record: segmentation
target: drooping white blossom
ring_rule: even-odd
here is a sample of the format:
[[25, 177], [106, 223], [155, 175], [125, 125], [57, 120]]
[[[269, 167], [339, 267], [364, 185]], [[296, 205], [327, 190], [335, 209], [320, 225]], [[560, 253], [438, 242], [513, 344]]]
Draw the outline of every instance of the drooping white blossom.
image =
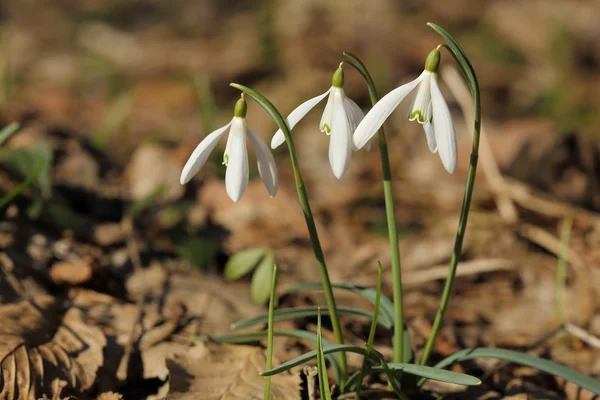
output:
[[213, 149], [215, 148], [219, 141], [229, 130], [229, 134], [223, 158], [223, 163], [226, 167], [225, 185], [229, 197], [235, 202], [239, 201], [247, 186], [249, 178], [248, 155], [246, 143], [247, 136], [255, 152], [259, 174], [270, 196], [274, 197], [278, 188], [278, 180], [277, 169], [274, 158], [267, 144], [256, 134], [247, 128], [246, 119], [247, 105], [242, 95], [235, 106], [233, 119], [229, 123], [206, 136], [195, 149], [183, 168], [180, 179], [182, 185], [187, 183], [200, 169], [204, 165]]
[[358, 149], [366, 146], [389, 116], [398, 106], [414, 89], [418, 87], [416, 95], [410, 108], [408, 117], [410, 121], [416, 121], [423, 126], [430, 151], [438, 153], [444, 167], [449, 173], [453, 173], [457, 164], [457, 152], [456, 137], [450, 112], [439, 88], [437, 71], [439, 66], [440, 56], [439, 49], [434, 49], [427, 58], [424, 71], [414, 80], [403, 85], [393, 90], [380, 99], [359, 124], [353, 135], [353, 145]]

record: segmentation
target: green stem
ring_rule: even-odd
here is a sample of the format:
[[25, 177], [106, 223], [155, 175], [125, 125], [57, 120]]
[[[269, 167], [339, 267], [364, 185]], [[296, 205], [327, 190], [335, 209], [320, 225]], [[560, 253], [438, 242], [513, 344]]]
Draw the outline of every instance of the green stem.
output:
[[[332, 287], [314, 219], [310, 205], [307, 192], [302, 178], [296, 154], [295, 146], [291, 136], [291, 132], [286, 122], [279, 112], [271, 102], [259, 93], [245, 86], [233, 82], [231, 86], [240, 90], [256, 100], [259, 105], [267, 111], [284, 134], [287, 144], [294, 174], [297, 192], [313, 248], [325, 295], [330, 318], [332, 324], [334, 335], [338, 344], [343, 344], [343, 337]], [[345, 387], [345, 382], [348, 376], [348, 370], [345, 353], [340, 352], [339, 356], [342, 375], [342, 381], [339, 383], [342, 393]]]
[[450, 52], [460, 66], [461, 71], [469, 86], [474, 99], [474, 129], [470, 161], [464, 196], [457, 231], [454, 247], [450, 262], [449, 273], [445, 283], [441, 300], [432, 328], [421, 357], [420, 364], [426, 364], [433, 348], [437, 336], [441, 327], [444, 315], [448, 305], [451, 294], [465, 234], [475, 181], [478, 161], [481, 120], [480, 91], [476, 75], [473, 68], [461, 47], [456, 42], [445, 30], [434, 24], [428, 22], [428, 25], [444, 38], [447, 43], [444, 47]]
[[[386, 139], [383, 126], [378, 131], [379, 147], [383, 179], [384, 194], [388, 231], [391, 253], [391, 262], [393, 285], [394, 319], [394, 331], [393, 340], [394, 362], [405, 362], [404, 357], [404, 327], [403, 296], [401, 270], [400, 253], [395, 214], [393, 191], [391, 177], [391, 171]], [[349, 62], [363, 77], [367, 85], [372, 106], [374, 106], [379, 100], [374, 82], [365, 65], [358, 57], [345, 51], [343, 54], [350, 59], [356, 62], [356, 64]]]
[[[272, 273], [271, 288], [269, 304], [268, 317], [267, 340], [267, 347], [266, 370], [270, 370], [272, 367], [273, 343], [274, 321], [274, 314], [276, 295], [277, 266], [274, 263]], [[267, 375], [265, 383], [264, 400], [269, 400], [270, 395], [270, 391], [271, 377]]]

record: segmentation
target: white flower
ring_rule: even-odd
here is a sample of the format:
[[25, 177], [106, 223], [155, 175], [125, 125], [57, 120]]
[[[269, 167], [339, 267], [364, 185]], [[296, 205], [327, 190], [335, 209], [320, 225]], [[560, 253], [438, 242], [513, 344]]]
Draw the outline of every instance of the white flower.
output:
[[182, 185], [186, 183], [197, 173], [207, 160], [211, 152], [216, 146], [221, 137], [229, 130], [229, 134], [223, 158], [223, 163], [226, 167], [225, 186], [229, 196], [235, 203], [241, 198], [247, 186], [249, 177], [248, 156], [246, 144], [246, 136], [248, 136], [256, 154], [258, 171], [266, 187], [270, 197], [274, 197], [278, 188], [278, 182], [277, 169], [273, 155], [265, 142], [256, 134], [247, 128], [246, 121], [246, 114], [247, 106], [243, 96], [236, 104], [232, 121], [225, 126], [218, 129], [206, 136], [195, 149], [182, 170], [180, 181]]
[[[364, 114], [357, 104], [345, 95], [343, 88], [344, 77], [341, 63], [340, 66], [332, 76], [332, 85], [325, 93], [305, 101], [290, 113], [286, 120], [291, 129], [313, 108], [328, 95], [328, 99], [320, 123], [320, 130], [330, 136], [329, 153], [330, 163], [333, 173], [338, 179], [342, 177], [349, 167], [352, 149], [352, 133], [364, 116]], [[274, 135], [271, 141], [271, 149], [277, 148], [286, 141], [282, 131], [278, 130]]]
[[437, 72], [440, 57], [438, 49], [434, 49], [427, 58], [424, 71], [416, 79], [393, 90], [383, 97], [367, 114], [357, 128], [353, 136], [353, 145], [358, 149], [362, 148], [375, 134], [389, 116], [408, 94], [418, 86], [418, 90], [409, 111], [409, 121], [415, 120], [423, 126], [430, 151], [438, 153], [444, 167], [450, 173], [454, 172], [457, 162], [457, 149], [455, 133], [450, 112], [439, 88], [437, 80], [438, 76]]

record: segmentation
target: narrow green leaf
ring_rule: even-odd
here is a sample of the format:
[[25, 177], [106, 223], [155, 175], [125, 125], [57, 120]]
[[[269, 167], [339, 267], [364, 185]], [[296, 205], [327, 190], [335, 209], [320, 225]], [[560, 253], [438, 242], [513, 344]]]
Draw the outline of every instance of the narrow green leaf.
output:
[[[297, 357], [267, 371], [260, 373], [261, 376], [266, 376], [275, 375], [288, 370], [294, 367], [305, 363], [317, 357], [317, 350], [313, 350]], [[350, 352], [364, 355], [366, 354], [366, 350], [360, 347], [352, 345], [331, 345], [327, 346], [323, 345], [323, 353], [324, 355], [340, 352]]]
[[260, 260], [264, 257], [266, 249], [264, 248], [252, 248], [243, 250], [233, 255], [228, 261], [225, 266], [224, 275], [226, 280], [232, 281], [240, 278], [250, 272], [255, 267], [256, 267]]
[[[360, 286], [347, 283], [335, 283], [331, 286], [336, 289], [348, 290], [364, 298], [373, 304], [375, 304], [377, 294], [375, 289]], [[381, 295], [380, 301], [381, 317], [384, 321], [383, 326], [392, 326], [393, 322], [394, 309], [393, 304], [389, 298], [383, 295]], [[297, 283], [289, 285], [285, 290], [289, 293], [304, 290], [314, 290], [322, 288], [321, 283], [315, 282], [309, 283]]]
[[[263, 331], [246, 333], [233, 334], [211, 337], [201, 336], [194, 338], [194, 341], [205, 341], [209, 340], [219, 343], [240, 344], [258, 341], [267, 337], [267, 330]], [[305, 340], [316, 345], [316, 335], [312, 332], [301, 330], [280, 330], [272, 332], [275, 337], [290, 337]], [[339, 381], [341, 374], [339, 359], [332, 355], [326, 355], [331, 365], [334, 369], [336, 375], [336, 379]], [[329, 346], [331, 343], [324, 338], [322, 340], [323, 346]]]
[[35, 169], [33, 169], [23, 182], [22, 182], [0, 199], [0, 209], [1, 209], [8, 205], [15, 198], [32, 185], [42, 172], [44, 168], [44, 160], [39, 160], [37, 165]]
[[[575, 370], [555, 362], [513, 350], [490, 348], [476, 348], [472, 349], [465, 349], [457, 352], [444, 359], [434, 366], [437, 368], [443, 368], [457, 362], [479, 358], [493, 358], [511, 362], [541, 370], [552, 375], [557, 376], [574, 383], [582, 388], [590, 391], [596, 395], [600, 395], [600, 382], [592, 377], [583, 374]], [[426, 379], [422, 379], [419, 383], [419, 387], [424, 383]]]
[[273, 251], [268, 249], [265, 256], [256, 269], [253, 275], [251, 283], [251, 296], [255, 304], [262, 305], [267, 301], [271, 292], [272, 269], [274, 262], [274, 256]]
[[[316, 317], [318, 306], [308, 306], [306, 307], [302, 307], [282, 309], [275, 311], [275, 321], [284, 321], [307, 317]], [[257, 316], [236, 322], [231, 325], [231, 329], [235, 330], [238, 329], [249, 327], [259, 324], [266, 323], [268, 318], [267, 314], [262, 314]], [[341, 306], [337, 308], [339, 315], [353, 315], [373, 319], [373, 313], [369, 311], [355, 308]], [[388, 329], [392, 328], [382, 322], [381, 325]], [[321, 312], [325, 315], [329, 315], [329, 311], [324, 310]]]
[[381, 294], [382, 266], [380, 262], [378, 264], [378, 271], [376, 291], [374, 304], [373, 317], [371, 325], [367, 342], [367, 355], [364, 357], [359, 377], [357, 382], [357, 386], [355, 390], [355, 399], [358, 400], [360, 399], [360, 392], [362, 387], [362, 383], [364, 375], [368, 366], [368, 360], [371, 349], [373, 345], [375, 334], [377, 326], [377, 318], [379, 313]]
[[[270, 292], [269, 303], [267, 338], [267, 345], [266, 368], [268, 370], [272, 368], [273, 340], [274, 324], [274, 320], [273, 316], [275, 307], [276, 297], [277, 265], [272, 265]], [[269, 400], [271, 379], [272, 378], [266, 376], [264, 396], [264, 400]]]
[[331, 394], [327, 372], [324, 353], [323, 352], [322, 336], [321, 319], [321, 312], [319, 307], [318, 312], [317, 335], [317, 363], [318, 373], [320, 392], [321, 397], [327, 400], [331, 400]]
[[[389, 363], [388, 367], [395, 371], [401, 371], [410, 374], [438, 381], [462, 385], [469, 386], [473, 386], [480, 385], [481, 383], [480, 379], [469, 375], [446, 370], [435, 367], [425, 366], [416, 364], [394, 363]], [[376, 367], [372, 369], [376, 371], [380, 368]]]
[[5, 142], [15, 133], [19, 130], [20, 126], [21, 125], [17, 122], [12, 122], [6, 126], [1, 130], [0, 131], [0, 145], [1, 145]]

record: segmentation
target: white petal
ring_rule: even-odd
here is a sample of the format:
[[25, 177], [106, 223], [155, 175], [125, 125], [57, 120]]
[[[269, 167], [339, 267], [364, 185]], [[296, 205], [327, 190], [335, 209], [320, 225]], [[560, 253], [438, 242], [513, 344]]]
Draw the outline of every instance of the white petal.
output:
[[[306, 101], [300, 105], [290, 113], [286, 120], [290, 129], [293, 129], [296, 124], [313, 108], [322, 100], [328, 95], [331, 90], [331, 88], [324, 93], [320, 95], [310, 99]], [[285, 142], [285, 137], [282, 131], [279, 129], [272, 138], [271, 143], [271, 147], [273, 150]]]
[[247, 187], [249, 175], [248, 162], [248, 157], [246, 145], [246, 123], [244, 118], [234, 117], [230, 133], [230, 139], [228, 145], [228, 163], [225, 180], [226, 190], [230, 198], [235, 202], [239, 200]]
[[353, 132], [364, 117], [364, 113], [356, 103], [348, 97], [344, 95], [344, 105], [346, 112], [348, 116], [350, 128], [351, 132]]
[[418, 123], [423, 124], [431, 121], [431, 106], [430, 108], [431, 100], [431, 78], [434, 73], [425, 70], [423, 77], [416, 94], [409, 109], [408, 115], [408, 119], [412, 121], [416, 120]]
[[258, 171], [266, 187], [270, 197], [274, 197], [278, 188], [278, 177], [276, 164], [273, 156], [267, 144], [256, 134], [252, 131], [248, 129], [249, 138], [256, 155]]
[[352, 147], [351, 132], [343, 101], [343, 93], [335, 90], [335, 95], [332, 107], [332, 120], [329, 149], [329, 155], [330, 163], [333, 173], [338, 179], [342, 177], [348, 168], [351, 159]]
[[449, 173], [453, 173], [457, 164], [457, 149], [455, 133], [450, 112], [437, 83], [437, 74], [433, 74], [431, 81], [431, 91], [432, 99], [433, 119], [432, 121], [439, 155], [445, 168]]
[[414, 80], [393, 90], [384, 96], [367, 114], [361, 122], [354, 133], [353, 138], [354, 146], [359, 149], [365, 146], [367, 142], [371, 139], [383, 124], [384, 122], [394, 110], [402, 101], [419, 83], [425, 74], [423, 73]]
[[430, 151], [433, 153], [437, 152], [437, 144], [435, 138], [434, 129], [432, 123], [426, 122], [426, 123], [422, 125], [424, 129], [428, 146]]
[[204, 138], [195, 149], [186, 163], [182, 171], [180, 178], [180, 183], [183, 185], [187, 183], [200, 169], [204, 164], [208, 158], [211, 152], [215, 147], [220, 139], [230, 126], [231, 122], [225, 126], [214, 131]]
[[327, 135], [331, 134], [332, 121], [334, 100], [336, 96], [336, 92], [337, 94], [343, 93], [343, 89], [339, 88], [332, 87], [329, 94], [328, 98], [319, 126], [321, 131], [326, 133]]

